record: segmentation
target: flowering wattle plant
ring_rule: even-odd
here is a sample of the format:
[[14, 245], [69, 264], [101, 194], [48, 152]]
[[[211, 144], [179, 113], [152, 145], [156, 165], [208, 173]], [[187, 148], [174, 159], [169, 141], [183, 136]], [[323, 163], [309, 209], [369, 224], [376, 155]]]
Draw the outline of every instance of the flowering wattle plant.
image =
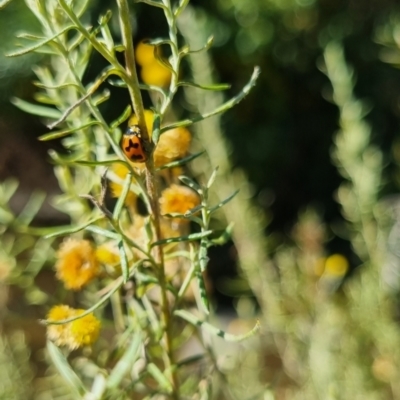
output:
[[[54, 206], [68, 215], [71, 221], [70, 226], [38, 229], [46, 238], [61, 238], [54, 263], [55, 275], [66, 290], [68, 302], [85, 303], [86, 309], [75, 309], [65, 303], [51, 307], [46, 319], [49, 353], [62, 374], [74, 377], [75, 390], [89, 397], [90, 391], [81, 381], [56, 345], [69, 351], [94, 345], [103, 359], [101, 370], [95, 374], [96, 396], [130, 396], [136, 393], [165, 396], [175, 399], [197, 395], [199, 382], [205, 380], [207, 388], [200, 389], [205, 393], [211, 390], [211, 379], [206, 375], [195, 378], [182, 368], [194, 360], [177, 360], [177, 353], [194, 331], [203, 329], [228, 341], [240, 341], [257, 332], [258, 324], [247, 333], [237, 336], [227, 333], [209, 323], [210, 305], [205, 283], [209, 247], [223, 243], [229, 238], [230, 228], [214, 233], [211, 223], [212, 216], [235, 196], [236, 192], [216, 204], [210, 202], [209, 191], [217, 175], [216, 169], [207, 182], [199, 182], [190, 177], [190, 162], [204, 153], [190, 153], [191, 134], [188, 127], [196, 122], [227, 111], [244, 98], [256, 81], [259, 72], [256, 68], [249, 82], [240, 93], [215, 109], [176, 120], [170, 116], [188, 112], [174, 109], [173, 99], [180, 87], [190, 86], [203, 90], [225, 90], [229, 85], [205, 85], [181, 79], [181, 61], [192, 55], [192, 49], [178, 41], [177, 22], [189, 1], [181, 0], [175, 6], [168, 0], [144, 0], [146, 4], [163, 10], [169, 29], [168, 37], [151, 39], [133, 46], [131, 18], [127, 0], [117, 0], [117, 13], [122, 43], [115, 43], [110, 27], [111, 11], [100, 17], [97, 25], [87, 26], [84, 16], [88, 2], [27, 0], [27, 4], [43, 29], [40, 35], [24, 34], [20, 37], [29, 43], [8, 56], [16, 57], [31, 52], [50, 54], [51, 62], [35, 68], [42, 105], [32, 104], [20, 99], [14, 99], [14, 104], [24, 110], [44, 118], [51, 131], [39, 138], [44, 141], [61, 138], [68, 155], [50, 152], [62, 193], [54, 199]], [[114, 121], [107, 121], [98, 106], [110, 100], [109, 84], [129, 92], [131, 102]], [[88, 82], [85, 73], [93, 51], [99, 54], [108, 64], [93, 82]], [[153, 102], [151, 111], [143, 108], [142, 91], [148, 91]], [[204, 352], [199, 359], [207, 359], [211, 368], [217, 368], [213, 357]], [[108, 326], [108, 339], [102, 339], [101, 326]], [[162, 58], [162, 47], [168, 47], [170, 57]], [[140, 66], [141, 83], [137, 76], [135, 58]], [[211, 44], [210, 40], [201, 50], [205, 52]], [[108, 193], [117, 200], [114, 205], [109, 199]], [[118, 52], [124, 54], [124, 62], [117, 56]]]

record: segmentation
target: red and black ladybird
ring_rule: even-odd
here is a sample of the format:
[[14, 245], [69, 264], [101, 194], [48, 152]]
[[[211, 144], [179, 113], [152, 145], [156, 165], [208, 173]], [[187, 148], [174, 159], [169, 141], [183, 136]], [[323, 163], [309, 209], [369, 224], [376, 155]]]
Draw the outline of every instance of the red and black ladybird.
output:
[[137, 162], [145, 162], [147, 158], [146, 154], [143, 148], [143, 146], [140, 129], [138, 125], [132, 125], [127, 128], [126, 132], [122, 136], [120, 145], [124, 153], [130, 161]]

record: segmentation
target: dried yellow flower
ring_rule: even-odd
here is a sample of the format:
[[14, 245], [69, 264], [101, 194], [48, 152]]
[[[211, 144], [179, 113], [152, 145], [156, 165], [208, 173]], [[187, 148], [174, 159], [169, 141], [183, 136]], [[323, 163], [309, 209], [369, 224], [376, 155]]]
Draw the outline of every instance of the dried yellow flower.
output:
[[[47, 337], [58, 345], [60, 346], [65, 345], [67, 340], [66, 335], [67, 337], [67, 331], [65, 328], [65, 324], [61, 325], [51, 325], [47, 326]], [[53, 321], [61, 321], [69, 318], [74, 316], [73, 309], [66, 305], [58, 305], [51, 308], [51, 309], [47, 315], [47, 319]]]
[[[68, 346], [70, 350], [74, 350], [80, 347], [93, 344], [98, 338], [101, 325], [100, 321], [91, 313], [83, 317], [68, 323], [57, 325], [49, 325], [47, 328], [47, 335], [49, 339], [53, 341], [59, 346]], [[82, 309], [74, 309], [66, 305], [59, 305], [53, 307], [49, 312], [46, 319], [53, 321], [61, 321], [70, 318], [79, 316], [86, 311]]]
[[[83, 317], [73, 321], [70, 324], [69, 331], [70, 335], [68, 339], [68, 344], [71, 349], [75, 349], [84, 346], [90, 345], [95, 342], [98, 338], [100, 330], [101, 324], [99, 320], [91, 313]], [[82, 314], [86, 311], [82, 309], [75, 310], [77, 316]]]
[[96, 257], [98, 261], [102, 264], [114, 266], [114, 265], [119, 263], [120, 259], [119, 255], [115, 246], [109, 243], [105, 243], [101, 245], [96, 249]]
[[93, 279], [99, 273], [99, 265], [95, 255], [95, 252], [90, 242], [87, 240], [68, 239], [62, 243], [57, 253], [57, 261], [55, 266], [57, 278], [62, 281], [67, 289], [79, 290]]
[[[165, 215], [166, 214], [176, 213], [183, 214], [200, 204], [200, 200], [198, 194], [191, 189], [185, 186], [173, 184], [162, 192], [160, 200], [161, 214]], [[180, 222], [186, 222], [186, 220], [180, 219]]]
[[190, 144], [191, 140], [191, 135], [187, 128], [179, 127], [174, 129], [167, 131], [161, 135], [158, 143], [154, 153], [154, 158], [156, 167], [158, 167], [168, 163], [185, 156], [189, 149]]

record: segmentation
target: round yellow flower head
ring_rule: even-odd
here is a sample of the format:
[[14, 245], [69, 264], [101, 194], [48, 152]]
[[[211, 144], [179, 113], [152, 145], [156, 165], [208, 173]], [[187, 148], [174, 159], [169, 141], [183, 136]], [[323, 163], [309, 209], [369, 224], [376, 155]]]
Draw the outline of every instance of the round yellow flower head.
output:
[[151, 64], [146, 65], [142, 67], [140, 74], [142, 79], [145, 84], [161, 87], [167, 87], [171, 80], [171, 71], [165, 66], [157, 60]]
[[333, 254], [326, 259], [325, 264], [325, 273], [331, 276], [338, 276], [336, 277], [344, 276], [348, 270], [349, 267], [349, 263], [347, 259], [343, 255], [339, 254]]
[[57, 253], [57, 261], [55, 266], [57, 278], [62, 281], [67, 289], [79, 290], [93, 279], [99, 273], [99, 265], [95, 256], [95, 252], [91, 244], [88, 240], [78, 240], [70, 238], [64, 241], [61, 245]]
[[159, 167], [163, 165], [185, 156], [188, 152], [191, 140], [191, 135], [187, 128], [179, 127], [174, 129], [169, 130], [162, 134], [155, 150], [154, 157], [156, 167]]
[[137, 63], [142, 67], [141, 72], [141, 77], [144, 83], [151, 85], [162, 87], [168, 86], [171, 80], [171, 71], [166, 67], [155, 57], [155, 53], [160, 54], [159, 48], [152, 45], [141, 42], [137, 45], [135, 54]]
[[[47, 337], [58, 345], [60, 346], [66, 344], [66, 340], [67, 332], [65, 328], [65, 324], [61, 325], [47, 325]], [[53, 307], [52, 307], [47, 315], [47, 319], [53, 321], [61, 321], [73, 317], [73, 309], [66, 305], [58, 305]]]
[[[164, 214], [176, 213], [183, 214], [200, 204], [200, 200], [198, 194], [191, 189], [185, 186], [173, 184], [162, 192], [160, 200], [161, 214], [166, 215]], [[180, 222], [188, 222], [185, 220], [181, 219]]]
[[[99, 320], [91, 313], [83, 317], [68, 323], [57, 325], [49, 325], [47, 328], [47, 335], [49, 339], [53, 341], [59, 346], [68, 346], [70, 350], [74, 350], [80, 347], [93, 344], [98, 339], [101, 324]], [[66, 305], [54, 306], [49, 312], [46, 318], [51, 321], [61, 321], [70, 318], [79, 316], [86, 311], [82, 309], [74, 309]]]
[[155, 48], [153, 45], [147, 44], [142, 41], [136, 46], [135, 53], [136, 62], [141, 66], [152, 64], [156, 59], [154, 55]]
[[[99, 320], [91, 313], [83, 317], [73, 321], [70, 324], [69, 332], [70, 334], [68, 342], [70, 349], [76, 349], [80, 347], [90, 345], [95, 342], [98, 338], [100, 330], [101, 324]], [[75, 310], [77, 316], [82, 314], [86, 311], [82, 309]]]
[[96, 249], [96, 257], [98, 261], [102, 264], [113, 266], [119, 263], [120, 259], [119, 255], [115, 246], [109, 243], [105, 243], [101, 245]]

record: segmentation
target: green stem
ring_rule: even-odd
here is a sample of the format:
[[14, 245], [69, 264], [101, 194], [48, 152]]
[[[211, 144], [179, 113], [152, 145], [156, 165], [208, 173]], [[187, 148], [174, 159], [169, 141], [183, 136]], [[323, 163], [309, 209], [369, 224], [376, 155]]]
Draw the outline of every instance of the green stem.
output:
[[[132, 36], [132, 30], [129, 17], [129, 9], [127, 0], [117, 0], [120, 22], [122, 38], [125, 49], [126, 73], [126, 82], [130, 94], [133, 107], [138, 118], [138, 123], [141, 130], [144, 141], [144, 146], [148, 156], [146, 163], [146, 185], [153, 213], [153, 219], [155, 230], [156, 241], [161, 240], [161, 234], [158, 186], [154, 163], [153, 154], [154, 144], [152, 143], [145, 123], [143, 105], [136, 69]], [[157, 261], [159, 265], [158, 271], [158, 275], [161, 292], [161, 306], [164, 328], [165, 358], [165, 367], [170, 373], [170, 379], [172, 387], [172, 398], [176, 400], [180, 399], [179, 392], [179, 385], [175, 365], [172, 344], [172, 321], [169, 302], [167, 294], [167, 283], [164, 265], [164, 258], [162, 246], [156, 246], [154, 250]]]

